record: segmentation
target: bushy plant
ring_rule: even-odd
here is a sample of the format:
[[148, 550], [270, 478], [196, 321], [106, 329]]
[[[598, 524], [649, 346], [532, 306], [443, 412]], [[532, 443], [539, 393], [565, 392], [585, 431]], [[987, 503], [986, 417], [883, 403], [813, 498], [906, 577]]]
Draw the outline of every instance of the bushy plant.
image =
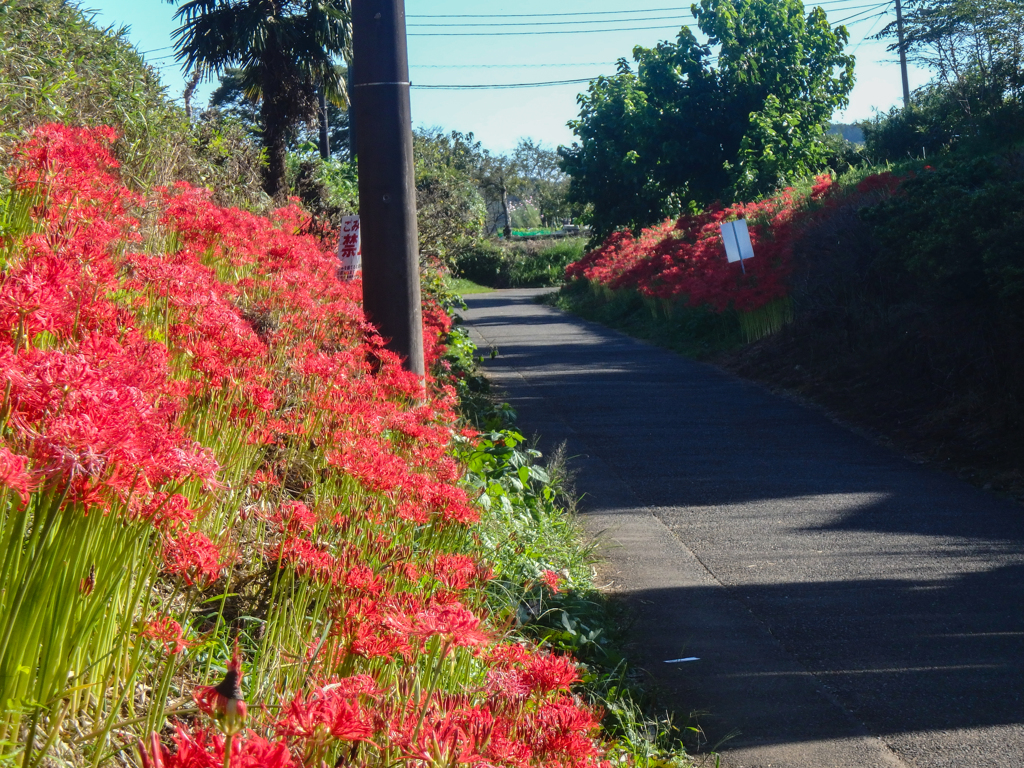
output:
[[501, 288], [538, 287], [559, 285], [564, 279], [565, 267], [582, 256], [585, 249], [585, 238], [545, 239], [535, 240], [519, 240], [505, 241], [483, 240], [473, 249], [465, 253], [455, 264], [455, 275], [489, 287]]
[[39, 124], [59, 119], [83, 126], [119, 125], [120, 137], [115, 149], [122, 164], [121, 173], [126, 182], [136, 190], [179, 180], [216, 188], [219, 203], [264, 209], [268, 206], [258, 187], [262, 159], [240, 125], [211, 118], [191, 124], [182, 109], [170, 103], [155, 71], [144, 63], [123, 30], [100, 30], [78, 5], [55, 0], [8, 0], [0, 8], [0, 81], [0, 149], [9, 148]]
[[[523, 243], [518, 257], [513, 261], [509, 274], [509, 282], [512, 287], [539, 287], [560, 285], [564, 281], [565, 268], [571, 263], [581, 258], [585, 250], [586, 238], [564, 238]], [[513, 247], [521, 245], [517, 243]]]
[[1024, 318], [1019, 300], [1024, 296], [1024, 261], [1017, 238], [1021, 231], [1024, 202], [1024, 182], [1020, 181], [1024, 158], [1020, 153], [1011, 153], [999, 158], [980, 158], [928, 168], [902, 185], [901, 193], [864, 212], [865, 219], [872, 224], [883, 249], [885, 270], [912, 291], [918, 300], [951, 305], [970, 305], [983, 312], [996, 311], [1007, 316]]
[[314, 144], [304, 144], [288, 156], [287, 173], [288, 185], [312, 216], [311, 228], [318, 232], [335, 232], [339, 227], [343, 216], [358, 214], [358, 179], [355, 164], [334, 158], [326, 160], [321, 158]]
[[488, 239], [482, 239], [473, 248], [462, 253], [455, 264], [455, 275], [481, 285], [501, 288], [508, 287], [511, 270], [511, 260], [509, 251], [498, 242]]

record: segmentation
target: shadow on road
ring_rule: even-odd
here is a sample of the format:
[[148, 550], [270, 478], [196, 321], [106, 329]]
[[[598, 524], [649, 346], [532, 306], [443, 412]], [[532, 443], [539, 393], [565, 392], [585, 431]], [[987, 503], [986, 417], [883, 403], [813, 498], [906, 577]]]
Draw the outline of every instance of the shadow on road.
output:
[[[485, 368], [519, 413], [522, 430], [540, 435], [540, 447], [549, 451], [564, 440], [578, 470], [583, 511], [611, 522], [650, 509], [711, 575], [716, 584], [667, 590], [619, 589], [636, 610], [638, 647], [650, 672], [673, 690], [682, 706], [720, 711], [733, 706], [731, 720], [706, 720], [721, 735], [745, 722], [734, 701], [748, 697], [751, 711], [772, 708], [780, 714], [777, 726], [745, 735], [759, 743], [787, 743], [849, 736], [849, 725], [818, 716], [802, 692], [810, 684], [877, 735], [929, 733], [1024, 723], [1024, 510], [937, 472], [917, 466], [833, 423], [827, 416], [724, 373], [532, 303], [532, 297], [489, 294], [470, 302], [471, 325], [501, 352]], [[774, 665], [744, 660], [745, 645], [776, 644], [781, 661]], [[684, 653], [703, 659], [690, 667], [667, 667], [663, 662]], [[735, 615], [722, 618], [723, 590]]]
[[[729, 594], [765, 622], [766, 629], [800, 665], [767, 671], [734, 664], [732, 638], [705, 635], [703, 623], [686, 618], [715, 598], [699, 589], [639, 591], [625, 594], [637, 611], [637, 636], [645, 639], [637, 648], [647, 670], [674, 690], [684, 710], [696, 701], [710, 701], [732, 695], [746, 696], [752, 706], [779, 712], [778, 727], [755, 735], [759, 743], [789, 743], [848, 735], [846, 727], [831, 733], [816, 717], [791, 716], [792, 690], [811, 677], [875, 735], [936, 732], [1024, 723], [1024, 700], [1019, 683], [1024, 652], [1024, 614], [1020, 607], [1024, 589], [1024, 566], [1013, 566], [935, 580], [875, 580], [745, 585], [728, 587]], [[712, 740], [743, 724], [713, 716], [704, 723]], [[663, 663], [682, 654], [701, 657], [699, 663], [675, 670]], [[668, 620], [676, 627], [672, 634], [649, 630]]]

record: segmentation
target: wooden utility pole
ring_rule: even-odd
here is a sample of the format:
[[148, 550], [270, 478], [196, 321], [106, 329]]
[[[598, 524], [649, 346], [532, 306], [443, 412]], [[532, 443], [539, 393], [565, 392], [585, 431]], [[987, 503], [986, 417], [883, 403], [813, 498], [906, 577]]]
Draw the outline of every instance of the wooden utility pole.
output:
[[895, 0], [898, 40], [902, 80], [903, 96], [905, 109], [909, 109], [910, 105], [910, 97], [904, 29], [901, 0]]
[[363, 254], [363, 309], [387, 343], [388, 348], [402, 356], [407, 369], [423, 377], [424, 360], [410, 96], [404, 0], [353, 0], [353, 107], [358, 134], [359, 195]]

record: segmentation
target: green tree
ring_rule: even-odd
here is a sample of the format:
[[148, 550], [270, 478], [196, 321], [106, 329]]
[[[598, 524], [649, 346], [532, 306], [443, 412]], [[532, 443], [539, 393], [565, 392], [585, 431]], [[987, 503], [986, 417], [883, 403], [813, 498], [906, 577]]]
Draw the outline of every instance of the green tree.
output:
[[[1000, 104], [1008, 94], [1018, 98], [1024, 83], [1021, 68], [1024, 51], [1024, 7], [1019, 0], [904, 0], [904, 45], [909, 60], [935, 71], [937, 82], [954, 93], [970, 109]], [[888, 49], [896, 52], [899, 48], [897, 25], [893, 22], [876, 37], [894, 40]]]
[[654, 48], [634, 48], [635, 72], [625, 59], [619, 62], [617, 75], [596, 79], [580, 98], [581, 116], [570, 124], [579, 141], [561, 151], [563, 169], [571, 176], [570, 200], [593, 205], [592, 223], [598, 235], [622, 226], [641, 227], [718, 198], [746, 197], [767, 192], [783, 181], [821, 167], [828, 153], [820, 141], [835, 110], [846, 106], [853, 83], [854, 58], [843, 52], [849, 37], [844, 27], [831, 28], [821, 7], [805, 15], [802, 0], [703, 0], [692, 9], [706, 44], [683, 26], [675, 42], [663, 42]]
[[[244, 90], [244, 77], [240, 69], [233, 67], [227, 69], [219, 76], [219, 84], [210, 97], [209, 106], [241, 124], [255, 140], [262, 142], [263, 133], [259, 101], [248, 98]], [[349, 111], [338, 106], [332, 101], [328, 101], [326, 107], [326, 119], [329, 141], [329, 156], [347, 159], [350, 153]], [[308, 143], [318, 144], [319, 138], [318, 133], [319, 126], [309, 124], [308, 115], [301, 122], [290, 126], [287, 135], [287, 150], [294, 153], [301, 145]], [[322, 119], [317, 109], [317, 123]]]
[[238, 67], [240, 88], [249, 100], [260, 104], [260, 124], [268, 161], [264, 182], [264, 190], [274, 198], [285, 192], [286, 156], [289, 133], [303, 118], [312, 122], [319, 107], [319, 92], [322, 87], [332, 101], [344, 104], [346, 92], [342, 71], [336, 65], [336, 60], [348, 54], [351, 47], [349, 0], [190, 0], [181, 4], [175, 16], [183, 24], [174, 33], [178, 60], [188, 72], [198, 70], [204, 77], [221, 74], [230, 67]]
[[416, 187], [420, 251], [425, 257], [439, 260], [453, 270], [458, 259], [478, 245], [482, 233], [486, 211], [485, 203], [476, 181], [483, 153], [480, 142], [476, 141], [472, 133], [465, 134], [455, 131], [447, 133], [436, 128], [418, 130], [413, 134], [416, 165]]
[[525, 180], [525, 189], [522, 194], [537, 210], [540, 225], [546, 227], [560, 226], [563, 221], [572, 218], [574, 211], [568, 200], [569, 177], [560, 169], [558, 151], [547, 148], [530, 138], [521, 138], [513, 154]]
[[477, 181], [487, 201], [489, 211], [495, 211], [496, 215], [491, 216], [492, 229], [496, 230], [500, 221], [504, 235], [508, 240], [512, 233], [512, 221], [509, 197], [518, 195], [526, 187], [527, 181], [519, 158], [514, 154], [494, 154], [484, 149], [476, 175]]

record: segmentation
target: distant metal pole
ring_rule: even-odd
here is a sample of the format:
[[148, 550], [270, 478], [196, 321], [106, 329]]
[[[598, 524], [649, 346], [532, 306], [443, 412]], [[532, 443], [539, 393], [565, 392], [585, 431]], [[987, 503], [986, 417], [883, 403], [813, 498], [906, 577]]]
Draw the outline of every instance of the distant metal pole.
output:
[[326, 87], [322, 84], [318, 92], [319, 131], [319, 144], [318, 146], [321, 158], [325, 160], [330, 160], [330, 154], [329, 127], [328, 119], [326, 95]]
[[358, 135], [359, 194], [363, 257], [363, 297], [365, 313], [387, 342], [388, 348], [404, 357], [406, 369], [424, 376], [421, 303], [411, 113], [404, 0], [353, 0], [353, 105]]
[[904, 27], [901, 0], [895, 0], [896, 15], [902, 82], [904, 105], [907, 110], [910, 106], [910, 95], [904, 32]]

